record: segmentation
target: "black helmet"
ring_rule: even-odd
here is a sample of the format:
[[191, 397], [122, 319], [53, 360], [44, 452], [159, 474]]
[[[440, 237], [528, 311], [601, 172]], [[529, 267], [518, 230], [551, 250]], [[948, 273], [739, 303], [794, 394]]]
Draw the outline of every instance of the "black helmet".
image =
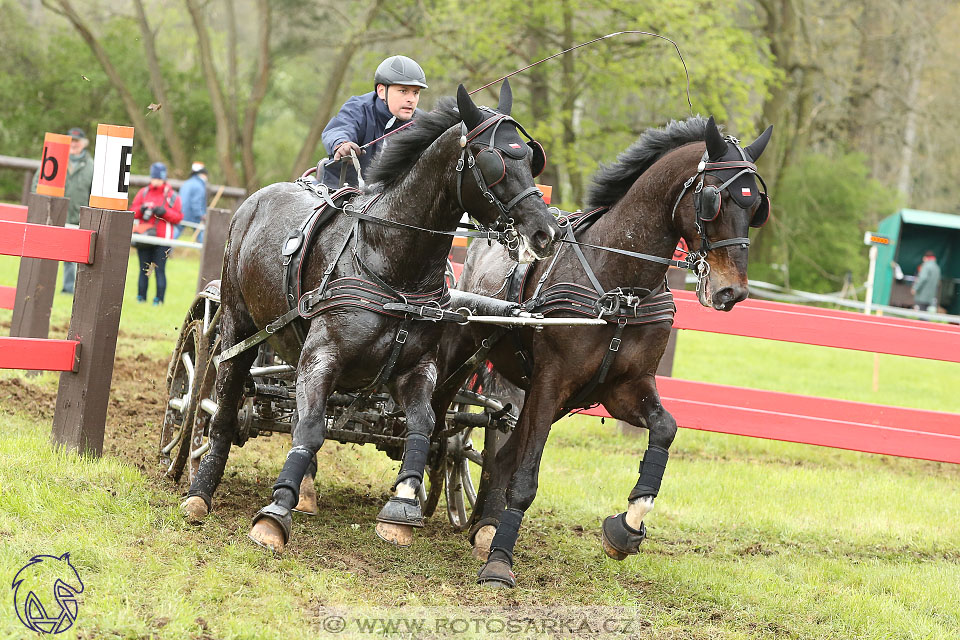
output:
[[378, 67], [375, 73], [375, 84], [392, 85], [396, 84], [418, 86], [427, 89], [425, 74], [420, 65], [410, 58], [402, 55], [395, 55], [385, 59]]

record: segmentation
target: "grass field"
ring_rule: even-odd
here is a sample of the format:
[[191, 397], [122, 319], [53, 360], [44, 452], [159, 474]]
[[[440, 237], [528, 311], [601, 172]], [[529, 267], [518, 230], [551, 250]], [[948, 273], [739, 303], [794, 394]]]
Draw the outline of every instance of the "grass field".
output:
[[[539, 495], [523, 526], [517, 552], [518, 589], [507, 592], [482, 591], [473, 584], [477, 568], [465, 539], [437, 515], [406, 552], [384, 545], [373, 536], [373, 520], [396, 473], [396, 464], [374, 449], [328, 443], [320, 453], [320, 516], [295, 516], [293, 540], [282, 558], [272, 557], [246, 540], [250, 516], [265, 503], [290, 441], [282, 436], [255, 440], [234, 451], [212, 515], [202, 527], [187, 526], [176, 511], [182, 490], [161, 477], [154, 452], [163, 405], [165, 364], [196, 283], [197, 261], [185, 255], [169, 261], [167, 305], [159, 308], [135, 303], [136, 262], [131, 259], [104, 457], [95, 461], [53, 451], [48, 442], [57, 375], [0, 371], [0, 583], [7, 584], [33, 554], [69, 554], [84, 584], [77, 624], [60, 638], [160, 638], [487, 637], [787, 638], [960, 639], [960, 469], [956, 466], [692, 431], [680, 432], [641, 554], [620, 564], [603, 556], [599, 543], [599, 520], [624, 508], [644, 443], [590, 417], [569, 418], [556, 424], [544, 456]], [[684, 331], [679, 341], [674, 375], [690, 379], [960, 413], [960, 365], [880, 356], [879, 390], [871, 390], [874, 355]], [[14, 612], [12, 592], [1, 587], [0, 632], [1, 638], [32, 638]], [[72, 298], [56, 295], [52, 337], [65, 336]], [[0, 284], [16, 284], [16, 260], [0, 258]], [[9, 327], [10, 312], [0, 310], [0, 326]]]

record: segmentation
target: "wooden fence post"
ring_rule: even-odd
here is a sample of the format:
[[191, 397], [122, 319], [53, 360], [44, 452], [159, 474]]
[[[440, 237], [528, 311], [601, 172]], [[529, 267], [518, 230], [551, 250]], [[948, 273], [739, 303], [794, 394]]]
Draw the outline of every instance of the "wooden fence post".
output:
[[[668, 377], [672, 376], [672, 371], [678, 333], [677, 328], [672, 328], [664, 353], [657, 368], [656, 375]], [[686, 270], [670, 267], [667, 273], [668, 286], [674, 291], [683, 291], [685, 288]], [[617, 420], [618, 432], [623, 435], [638, 436], [644, 433], [645, 429], [633, 426], [628, 423]]]
[[208, 283], [221, 277], [223, 259], [232, 215], [231, 210], [218, 208], [210, 208], [207, 212], [207, 219], [204, 234], [202, 254], [197, 286], [197, 292], [201, 291]]
[[[58, 261], [34, 258], [22, 258], [21, 260], [10, 332], [10, 337], [48, 338], [49, 330], [51, 309], [56, 289]], [[27, 223], [63, 227], [66, 220], [70, 199], [36, 194], [31, 194], [29, 198]]]
[[53, 424], [52, 439], [56, 444], [98, 456], [102, 453], [105, 425], [128, 262], [133, 224], [133, 212], [81, 207], [79, 228], [97, 231], [94, 259], [91, 265], [78, 265], [76, 288], [68, 339], [80, 340], [81, 344], [79, 369], [74, 373], [64, 372], [61, 376]]

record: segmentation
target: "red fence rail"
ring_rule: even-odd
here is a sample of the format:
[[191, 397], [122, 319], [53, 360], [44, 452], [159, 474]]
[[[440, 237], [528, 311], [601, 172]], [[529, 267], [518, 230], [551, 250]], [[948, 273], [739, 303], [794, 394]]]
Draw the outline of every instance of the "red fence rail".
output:
[[[26, 222], [27, 218], [27, 207], [23, 205], [0, 203], [0, 221], [21, 222]], [[0, 308], [13, 310], [16, 293], [16, 287], [0, 286]]]
[[[657, 377], [662, 401], [681, 427], [882, 454], [960, 464], [960, 414], [893, 407]], [[884, 318], [847, 312], [756, 300], [744, 301], [727, 314], [720, 314], [702, 307], [691, 292], [676, 291], [677, 310], [675, 328], [955, 362], [960, 362], [960, 327], [903, 319]], [[602, 406], [586, 411], [587, 415], [610, 416]]]
[[[22, 260], [10, 337], [0, 337], [0, 368], [61, 371], [52, 437], [56, 443], [98, 455], [102, 452], [107, 409], [133, 223], [133, 213], [82, 207], [80, 211], [80, 229], [0, 219], [0, 254], [20, 256]], [[77, 276], [70, 326], [66, 340], [54, 340], [28, 335], [32, 331], [48, 326], [52, 288], [49, 283], [55, 282], [56, 266], [50, 262], [59, 260], [81, 263]], [[58, 219], [61, 225], [66, 214], [67, 199], [31, 194], [28, 216], [35, 221]], [[27, 301], [45, 296], [46, 315], [32, 313], [33, 306]], [[25, 269], [29, 261], [53, 268], [45, 275], [35, 277], [35, 270]]]

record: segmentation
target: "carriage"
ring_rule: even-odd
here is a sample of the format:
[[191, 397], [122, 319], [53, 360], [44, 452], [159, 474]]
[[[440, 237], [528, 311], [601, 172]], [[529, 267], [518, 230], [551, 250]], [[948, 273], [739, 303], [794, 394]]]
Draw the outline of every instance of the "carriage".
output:
[[[219, 405], [215, 385], [221, 343], [219, 330], [220, 284], [218, 279], [208, 284], [195, 298], [185, 318], [166, 374], [167, 404], [162, 423], [159, 446], [161, 461], [168, 476], [177, 481], [185, 474], [191, 483], [209, 447], [209, 424]], [[479, 373], [459, 391], [445, 418], [446, 428], [431, 444], [427, 473], [419, 494], [425, 517], [433, 515], [444, 495], [448, 520], [456, 531], [465, 529], [478, 495], [470, 468], [482, 469], [484, 453], [473, 444], [486, 441], [488, 447], [516, 424], [517, 409], [484, 389]], [[244, 395], [238, 411], [239, 427], [234, 445], [242, 447], [249, 439], [291, 433], [298, 420], [295, 395], [295, 366], [284, 362], [267, 343], [262, 343], [244, 386]], [[330, 396], [326, 417], [328, 438], [343, 444], [371, 444], [397, 462], [402, 457], [406, 427], [405, 416], [387, 392], [382, 389], [366, 397], [356, 393], [337, 393]]]

